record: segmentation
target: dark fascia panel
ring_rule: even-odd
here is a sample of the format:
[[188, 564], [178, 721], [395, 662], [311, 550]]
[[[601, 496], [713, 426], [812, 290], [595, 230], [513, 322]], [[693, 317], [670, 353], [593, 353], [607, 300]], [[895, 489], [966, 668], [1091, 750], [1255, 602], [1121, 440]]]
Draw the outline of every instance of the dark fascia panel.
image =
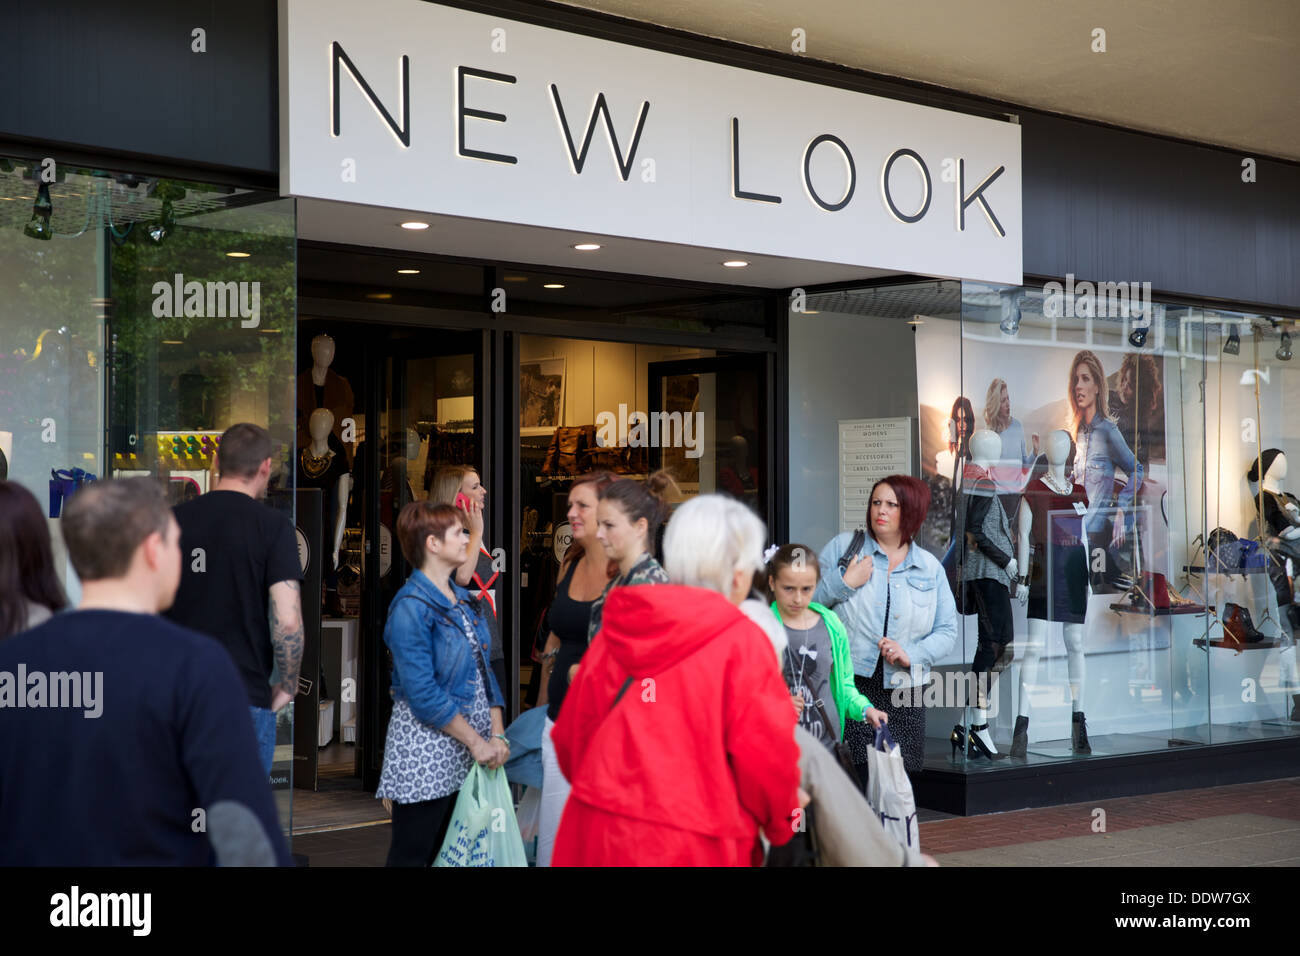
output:
[[[129, 3], [98, 0], [48, 0], [22, 5], [22, 17], [12, 17], [0, 36], [0, 137], [59, 147], [148, 156], [193, 167], [231, 169], [278, 177], [276, 3], [272, 0], [133, 0]], [[193, 52], [195, 29], [203, 29], [206, 52]]]

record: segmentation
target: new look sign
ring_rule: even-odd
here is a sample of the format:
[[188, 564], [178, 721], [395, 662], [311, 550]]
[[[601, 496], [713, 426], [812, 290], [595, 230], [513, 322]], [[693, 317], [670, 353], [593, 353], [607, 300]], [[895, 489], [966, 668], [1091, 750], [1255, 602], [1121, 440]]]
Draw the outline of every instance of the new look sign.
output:
[[721, 250], [1019, 285], [1022, 280], [1020, 130], [1013, 124], [831, 88], [412, 0], [280, 0], [282, 192], [291, 195]]

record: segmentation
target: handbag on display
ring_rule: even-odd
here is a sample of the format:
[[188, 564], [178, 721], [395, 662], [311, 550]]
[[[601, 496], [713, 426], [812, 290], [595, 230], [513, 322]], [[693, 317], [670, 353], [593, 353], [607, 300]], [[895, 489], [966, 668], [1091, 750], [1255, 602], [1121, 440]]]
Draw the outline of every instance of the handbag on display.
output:
[[61, 517], [62, 511], [71, 500], [75, 492], [84, 485], [97, 480], [97, 476], [82, 469], [75, 468], [69, 469], [52, 470], [49, 485], [49, 494], [50, 498], [49, 517], [54, 518]]

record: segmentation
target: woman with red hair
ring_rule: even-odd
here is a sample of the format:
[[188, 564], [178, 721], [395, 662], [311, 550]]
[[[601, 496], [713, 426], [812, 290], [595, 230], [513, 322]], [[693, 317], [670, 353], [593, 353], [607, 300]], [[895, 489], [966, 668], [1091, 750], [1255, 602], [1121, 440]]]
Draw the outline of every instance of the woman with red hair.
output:
[[[847, 629], [857, 689], [886, 714], [892, 736], [900, 747], [908, 773], [920, 771], [924, 756], [925, 715], [919, 699], [921, 687], [928, 681], [930, 666], [950, 651], [956, 639], [956, 606], [942, 566], [937, 558], [913, 543], [927, 512], [930, 496], [927, 484], [912, 476], [894, 475], [877, 482], [870, 493], [865, 545], [855, 554], [845, 555], [854, 534], [848, 531], [833, 538], [820, 553], [821, 578], [813, 599], [835, 611]], [[874, 739], [874, 731], [860, 721], [848, 720], [844, 734], [862, 779], [866, 779], [867, 752]]]

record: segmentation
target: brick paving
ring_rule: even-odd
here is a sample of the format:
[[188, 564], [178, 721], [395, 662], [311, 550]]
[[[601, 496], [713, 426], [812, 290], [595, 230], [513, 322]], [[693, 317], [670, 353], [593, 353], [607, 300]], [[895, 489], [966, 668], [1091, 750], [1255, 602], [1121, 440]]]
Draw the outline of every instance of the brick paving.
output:
[[1141, 828], [1245, 813], [1300, 822], [1300, 777], [1287, 779], [1105, 800], [1049, 808], [1021, 810], [972, 817], [952, 818], [920, 824], [922, 848], [934, 855], [1012, 846], [1093, 834], [1094, 809], [1105, 810], [1105, 831], [1112, 834]]

